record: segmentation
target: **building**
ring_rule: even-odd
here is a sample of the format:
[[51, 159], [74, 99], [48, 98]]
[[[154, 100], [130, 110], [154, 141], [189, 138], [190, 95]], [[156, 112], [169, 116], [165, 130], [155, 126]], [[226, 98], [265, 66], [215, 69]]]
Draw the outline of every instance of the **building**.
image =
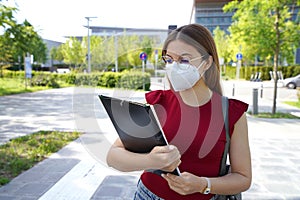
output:
[[[208, 28], [211, 32], [218, 26], [219, 26], [221, 30], [227, 31], [232, 22], [232, 16], [235, 14], [232, 12], [223, 13], [223, 6], [228, 3], [232, 1], [233, 0], [194, 0], [194, 10], [193, 10], [195, 18], [195, 23], [201, 24]], [[300, 7], [295, 5], [296, 4], [293, 4], [289, 6], [292, 14], [291, 19], [294, 21], [298, 21], [300, 20], [298, 15], [300, 8]]]
[[43, 41], [46, 45], [48, 53], [47, 51], [47, 62], [43, 64], [43, 67], [52, 67], [54, 65], [58, 64], [62, 64], [61, 62], [54, 60], [51, 58], [51, 52], [52, 48], [58, 48], [62, 43], [63, 42], [52, 41], [54, 40], [43, 39]]
[[203, 25], [208, 28], [211, 32], [218, 26], [219, 26], [221, 30], [227, 31], [228, 27], [231, 25], [232, 21], [232, 17], [234, 13], [230, 12], [231, 13], [224, 13], [223, 10], [223, 6], [227, 3], [231, 1], [232, 0], [195, 0], [194, 5], [194, 9], [195, 23], [197, 23]]
[[168, 32], [168, 29], [154, 29], [136, 28], [110, 27], [94, 26], [90, 26], [91, 34], [91, 35], [102, 36], [114, 36], [114, 37], [123, 35], [127, 35], [148, 36], [151, 38], [152, 38], [156, 45], [160, 46], [164, 41], [167, 36]]

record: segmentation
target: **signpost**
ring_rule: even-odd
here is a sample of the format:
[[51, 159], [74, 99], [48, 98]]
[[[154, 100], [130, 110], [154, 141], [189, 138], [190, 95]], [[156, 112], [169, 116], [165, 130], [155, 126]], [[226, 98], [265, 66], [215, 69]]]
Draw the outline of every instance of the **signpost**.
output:
[[242, 61], [243, 55], [240, 53], [238, 53], [236, 54], [237, 62], [236, 77], [236, 79], [239, 79], [240, 73], [241, 63], [241, 59]]
[[[145, 52], [141, 52], [139, 56], [140, 58], [141, 61], [142, 59], [142, 71], [143, 75], [144, 75], [145, 69], [145, 63], [147, 59], [147, 54]], [[145, 90], [145, 88], [144, 77], [143, 78], [143, 90]]]
[[237, 60], [242, 60], [243, 57], [241, 53], [238, 53], [236, 56]]
[[32, 60], [30, 55], [27, 55], [25, 58], [25, 90], [27, 87], [27, 79], [31, 79], [32, 77], [32, 69], [31, 60]]
[[140, 58], [143, 62], [144, 61], [147, 59], [147, 54], [145, 52], [141, 52], [140, 54]]
[[28, 78], [32, 78], [32, 68], [31, 61], [31, 57], [25, 57], [25, 77]]
[[142, 60], [142, 71], [144, 74], [145, 70], [145, 62], [147, 58], [147, 54], [144, 52], [140, 53], [140, 54], [139, 58], [140, 56], [140, 60]]
[[155, 70], [154, 68], [155, 72], [155, 77], [157, 77], [157, 72], [158, 58], [158, 51], [156, 48], [155, 53]]

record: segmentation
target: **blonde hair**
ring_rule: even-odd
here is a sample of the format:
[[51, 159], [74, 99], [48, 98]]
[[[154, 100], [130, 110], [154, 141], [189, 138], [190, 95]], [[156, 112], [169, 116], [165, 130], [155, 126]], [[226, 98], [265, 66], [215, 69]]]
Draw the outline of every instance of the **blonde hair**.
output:
[[216, 46], [213, 37], [208, 29], [201, 25], [197, 24], [190, 24], [178, 28], [170, 33], [167, 38], [163, 46], [162, 53], [163, 56], [166, 55], [168, 45], [172, 41], [176, 40], [180, 40], [196, 48], [201, 55], [204, 55], [204, 59], [210, 58], [208, 57], [211, 56], [213, 60], [212, 64], [209, 68], [204, 75], [204, 82], [211, 90], [216, 92], [222, 95], [222, 89], [220, 81], [220, 68], [218, 56]]

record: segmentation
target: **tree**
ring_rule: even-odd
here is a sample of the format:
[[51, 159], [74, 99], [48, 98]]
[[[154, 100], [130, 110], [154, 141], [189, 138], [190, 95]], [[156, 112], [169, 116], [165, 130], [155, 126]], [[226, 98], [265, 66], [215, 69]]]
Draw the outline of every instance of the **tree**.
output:
[[13, 16], [13, 12], [16, 11], [16, 8], [10, 7], [8, 7], [4, 5], [1, 2], [0, 5], [0, 14], [1, 12], [0, 19], [0, 27], [1, 25], [4, 29], [8, 27], [13, 27], [15, 24], [16, 23]]
[[13, 51], [11, 43], [11, 42], [9, 39], [9, 34], [5, 33], [5, 31], [8, 27], [12, 27], [15, 25], [15, 21], [13, 15], [13, 11], [17, 10], [16, 9], [11, 7], [7, 7], [3, 5], [0, 2], [0, 25], [3, 29], [4, 30], [4, 34], [0, 36], [0, 66], [1, 72], [0, 77], [2, 77], [2, 70], [10, 66], [13, 61], [13, 55], [12, 57]]
[[216, 46], [220, 60], [222, 58], [224, 59], [224, 63], [227, 63], [232, 59], [228, 60], [228, 59], [232, 53], [231, 52], [231, 47], [229, 39], [229, 35], [226, 35], [225, 31], [221, 30], [218, 26], [213, 32], [214, 38], [216, 45]]
[[61, 52], [63, 56], [64, 60], [65, 63], [68, 64], [72, 65], [73, 64], [76, 66], [74, 67], [79, 67], [83, 66], [86, 62], [86, 57], [87, 51], [85, 47], [83, 47], [82, 42], [81, 42], [77, 39], [75, 37], [71, 37], [73, 38], [68, 39], [65, 44], [62, 44]]
[[34, 61], [40, 63], [45, 63], [47, 59], [47, 48], [45, 44], [42, 39], [34, 29], [34, 28], [26, 19], [24, 22], [20, 24], [16, 24], [16, 25], [7, 29], [6, 32], [9, 36], [8, 38], [11, 42], [12, 45], [14, 49], [14, 60], [17, 60], [19, 56], [23, 56], [24, 58], [27, 53], [28, 53], [34, 57]]
[[115, 39], [117, 38], [116, 44], [115, 42], [115, 47], [118, 52], [117, 54], [118, 56], [118, 63], [122, 66], [126, 66], [127, 68], [130, 64], [127, 58], [127, 54], [131, 51], [132, 46], [136, 45], [134, 44], [135, 42], [130, 40], [132, 36], [127, 35], [127, 33], [125, 29], [124, 32], [120, 35], [115, 38]]
[[98, 71], [102, 69], [103, 67], [103, 63], [105, 54], [103, 46], [103, 38], [98, 36], [91, 36], [90, 40], [91, 42], [91, 62], [92, 70], [98, 70]]
[[300, 1], [290, 0], [270, 0], [266, 1], [254, 0], [247, 0], [239, 1], [235, 0], [224, 6], [224, 11], [235, 11], [233, 18], [234, 21], [230, 27], [231, 37], [237, 41], [244, 43], [243, 50], [247, 47], [248, 56], [254, 57], [257, 54], [264, 58], [273, 57], [274, 79], [274, 90], [272, 114], [276, 114], [277, 85], [278, 79], [277, 74], [279, 62], [279, 56], [284, 55], [288, 57], [292, 57], [294, 53], [290, 51], [292, 47], [299, 46], [300, 36], [300, 30], [299, 21], [297, 22], [292, 21], [291, 16], [291, 11], [290, 7], [296, 3], [300, 6]]
[[[91, 44], [90, 48], [91, 56], [91, 60], [92, 70], [100, 71], [103, 70], [107, 70], [109, 66], [113, 66], [116, 62], [116, 58], [118, 62], [123, 68], [125, 66], [129, 68], [138, 66], [142, 65], [139, 56], [141, 52], [146, 52], [150, 59], [152, 52], [153, 46], [153, 41], [148, 37], [140, 37], [136, 35], [127, 35], [125, 30], [122, 34], [114, 35], [110, 37], [106, 36], [102, 37], [100, 36], [90, 36]], [[63, 60], [67, 64], [73, 64], [79, 67], [86, 65], [87, 43], [87, 37], [84, 37], [81, 41], [75, 38], [69, 38], [64, 45], [63, 43], [59, 48], [55, 48], [51, 50], [51, 57], [57, 60]]]
[[151, 40], [148, 36], [144, 36], [142, 42], [141, 41], [141, 46], [143, 50], [143, 52], [144, 52], [149, 56], [151, 56], [153, 51], [153, 40]]
[[12, 61], [12, 48], [10, 48], [10, 45], [8, 41], [4, 35], [0, 36], [0, 68], [1, 72], [0, 73], [0, 77], [2, 77], [2, 73], [4, 69], [10, 67]]
[[51, 48], [50, 53], [51, 59], [54, 60], [60, 61], [62, 62], [64, 60], [62, 50], [62, 45], [59, 45], [61, 46]]
[[144, 50], [143, 49], [140, 44], [140, 38], [136, 35], [132, 35], [129, 39], [130, 44], [131, 44], [129, 49], [127, 51], [127, 59], [130, 65], [134, 67], [143, 65], [142, 64], [142, 62], [139, 57], [140, 53]]
[[0, 36], [0, 42], [1, 50], [0, 54], [2, 63], [6, 63], [5, 67], [6, 66], [22, 61], [23, 57], [28, 53], [34, 56], [34, 61], [40, 63], [46, 62], [47, 58], [47, 49], [42, 39], [34, 29], [34, 27], [26, 20], [20, 24], [17, 23], [13, 15], [18, 9], [12, 7], [8, 7], [0, 3], [0, 26], [2, 26], [4, 34]]

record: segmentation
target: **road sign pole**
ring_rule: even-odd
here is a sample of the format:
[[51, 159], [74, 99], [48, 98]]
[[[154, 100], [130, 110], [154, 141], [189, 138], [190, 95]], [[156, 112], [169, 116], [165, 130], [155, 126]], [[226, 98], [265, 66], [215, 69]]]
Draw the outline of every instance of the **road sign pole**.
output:
[[238, 60], [236, 68], [236, 79], [238, 80], [240, 77], [240, 73], [241, 63], [242, 57], [243, 57], [241, 53], [238, 53], [236, 56], [237, 60]]
[[144, 52], [142, 52], [139, 57], [140, 57], [140, 60], [142, 60], [142, 68], [143, 82], [143, 90], [145, 90], [145, 80], [144, 76], [145, 68], [145, 63], [147, 59], [147, 54]]
[[155, 70], [154, 68], [155, 72], [155, 79], [157, 76], [157, 72], [158, 58], [158, 50], [155, 50]]
[[236, 70], [236, 79], [238, 80], [240, 77], [240, 72], [241, 64], [241, 60], [238, 60]]
[[144, 77], [145, 67], [145, 62], [143, 59], [142, 64], [142, 69], [143, 83], [143, 90], [145, 90], [145, 81]]

